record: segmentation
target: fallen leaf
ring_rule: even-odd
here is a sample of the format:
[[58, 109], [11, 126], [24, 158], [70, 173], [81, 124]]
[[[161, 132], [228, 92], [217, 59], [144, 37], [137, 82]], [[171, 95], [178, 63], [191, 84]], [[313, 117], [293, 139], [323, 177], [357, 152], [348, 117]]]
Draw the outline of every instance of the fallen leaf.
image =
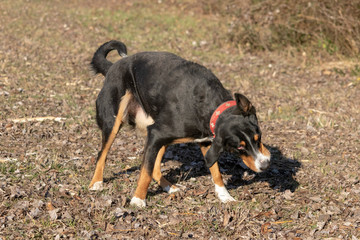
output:
[[269, 226], [272, 224], [268, 223], [266, 223], [262, 225], [261, 228], [261, 233], [264, 234], [271, 233], [272, 231], [272, 229], [269, 229]]
[[275, 210], [271, 210], [273, 211], [261, 212], [255, 216], [255, 218], [259, 218], [264, 216], [265, 217], [269, 217], [276, 214], [274, 211]]
[[293, 198], [294, 193], [293, 193], [288, 189], [286, 190], [285, 191], [283, 195], [286, 200], [292, 200]]
[[309, 197], [309, 199], [316, 202], [320, 202], [322, 200], [320, 196], [312, 196], [314, 197]]
[[231, 219], [231, 216], [228, 211], [226, 211], [224, 212], [223, 221], [223, 226], [226, 227], [229, 223]]
[[58, 209], [54, 209], [49, 211], [48, 212], [50, 216], [50, 219], [53, 221], [57, 219], [58, 218], [58, 214], [56, 213], [60, 210]]
[[53, 205], [52, 206], [52, 202], [48, 202], [46, 206], [47, 210], [50, 211], [54, 210], [55, 209]]
[[29, 214], [32, 218], [37, 218], [39, 215], [41, 211], [37, 208], [35, 208], [31, 210]]

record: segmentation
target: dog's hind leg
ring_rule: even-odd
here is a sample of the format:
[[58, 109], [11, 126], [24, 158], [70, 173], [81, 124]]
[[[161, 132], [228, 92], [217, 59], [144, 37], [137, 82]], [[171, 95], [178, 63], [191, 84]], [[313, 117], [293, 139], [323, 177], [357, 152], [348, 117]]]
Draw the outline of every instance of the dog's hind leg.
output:
[[[213, 181], [215, 186], [215, 191], [219, 199], [224, 203], [228, 202], [235, 201], [235, 200], [228, 192], [224, 184], [220, 171], [219, 166], [217, 160], [209, 169], [212, 176]], [[211, 145], [206, 146], [200, 144], [200, 148], [204, 158]]]
[[98, 190], [102, 189], [103, 177], [103, 173], [105, 165], [106, 158], [109, 151], [118, 131], [119, 131], [120, 128], [122, 123], [125, 111], [129, 102], [131, 98], [131, 93], [127, 91], [123, 97], [121, 98], [117, 114], [114, 121], [113, 126], [110, 131], [108, 130], [104, 131], [104, 129], [102, 129], [103, 133], [103, 142], [101, 151], [100, 151], [96, 166], [96, 168], [91, 182], [89, 186], [90, 190]]
[[166, 146], [163, 146], [160, 150], [156, 158], [155, 165], [154, 163], [154, 168], [153, 172], [152, 177], [163, 189], [165, 191], [169, 193], [173, 193], [179, 191], [180, 189], [174, 185], [169, 182], [163, 175], [162, 177], [161, 168], [161, 161], [164, 154], [166, 150]]

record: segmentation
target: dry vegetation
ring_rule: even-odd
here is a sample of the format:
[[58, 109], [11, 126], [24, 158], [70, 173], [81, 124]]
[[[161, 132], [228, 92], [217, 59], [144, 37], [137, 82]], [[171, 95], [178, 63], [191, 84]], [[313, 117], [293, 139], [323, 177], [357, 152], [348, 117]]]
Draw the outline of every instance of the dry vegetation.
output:
[[[44, 1], [5, 0], [0, 3], [0, 161], [0, 239], [186, 239], [358, 239], [360, 235], [360, 139], [360, 63], [356, 55], [359, 51], [359, 1], [289, 1], [285, 4], [280, 1], [139, 1], [112, 0]], [[168, 196], [154, 182], [150, 188], [147, 201], [148, 207], [142, 210], [129, 207], [129, 201], [135, 188], [142, 154], [143, 139], [138, 137], [129, 129], [122, 129], [107, 160], [105, 190], [94, 193], [87, 190], [94, 168], [94, 163], [100, 143], [100, 133], [96, 126], [94, 102], [103, 82], [101, 75], [94, 77], [89, 70], [90, 59], [98, 46], [109, 39], [117, 39], [127, 43], [129, 54], [146, 50], [161, 50], [170, 51], [202, 64], [211, 69], [231, 92], [240, 92], [249, 97], [257, 109], [261, 123], [264, 143], [270, 148], [272, 155], [270, 170], [258, 175], [245, 168], [238, 158], [225, 153], [219, 162], [230, 192], [239, 202], [221, 205], [214, 195], [213, 185], [198, 148], [192, 145], [173, 146], [166, 152], [163, 169], [168, 178], [184, 186], [182, 193]], [[109, 58], [117, 59], [115, 53]]]
[[202, 8], [204, 13], [211, 14], [217, 13], [226, 18], [230, 19], [228, 37], [232, 43], [247, 47], [249, 49], [272, 50], [279, 50], [290, 45], [300, 50], [323, 51], [329, 54], [343, 54], [349, 56], [357, 56], [360, 52], [360, 1], [355, 0], [349, 1], [335, 1], [331, 0], [317, 1], [299, 0], [301, 1], [263, 0], [249, 0], [245, 1], [239, 0], [226, 0], [224, 1], [214, 0], [202, 1]]

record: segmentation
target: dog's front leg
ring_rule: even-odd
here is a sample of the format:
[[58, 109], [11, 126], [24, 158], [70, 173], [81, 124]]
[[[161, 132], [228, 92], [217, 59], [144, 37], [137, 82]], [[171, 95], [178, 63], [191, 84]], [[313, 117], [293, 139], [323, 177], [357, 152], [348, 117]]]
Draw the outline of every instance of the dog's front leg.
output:
[[[134, 205], [138, 207], [144, 207], [146, 206], [146, 202], [145, 200], [147, 192], [148, 187], [151, 181], [151, 178], [149, 174], [149, 166], [145, 167], [143, 166], [146, 164], [143, 164], [140, 174], [136, 191], [134, 196], [131, 201], [131, 205]], [[153, 169], [152, 177], [164, 190], [165, 191], [169, 193], [173, 193], [179, 191], [180, 189], [174, 185], [172, 184], [166, 179], [162, 176], [161, 171], [161, 161], [164, 154], [166, 150], [166, 146], [162, 146], [164, 147], [161, 147], [157, 154], [155, 162]]]
[[132, 199], [131, 200], [130, 205], [136, 206], [141, 208], [146, 207], [146, 203], [145, 199], [147, 194], [147, 190], [152, 179], [148, 172], [148, 171], [147, 167], [143, 164], [141, 168], [140, 175], [138, 181], [136, 190], [134, 195]]
[[215, 191], [218, 197], [223, 203], [235, 201], [235, 199], [230, 195], [225, 186], [219, 169], [218, 162], [216, 162], [213, 166], [208, 169], [210, 170], [214, 183], [215, 187]]
[[[229, 193], [226, 188], [225, 186], [220, 172], [218, 163], [216, 158], [215, 163], [210, 167], [209, 167], [215, 187], [215, 190], [216, 194], [220, 200], [220, 201], [224, 203], [229, 202], [236, 201]], [[209, 155], [207, 153], [211, 146], [206, 146], [200, 145], [201, 150], [203, 155], [204, 155], [206, 162], [207, 163], [213, 161], [209, 161], [209, 157], [214, 157], [219, 158], [218, 154], [220, 154], [220, 150], [215, 154], [213, 154], [214, 149], [210, 149], [212, 150]], [[213, 148], [215, 147], [217, 146], [213, 146]]]

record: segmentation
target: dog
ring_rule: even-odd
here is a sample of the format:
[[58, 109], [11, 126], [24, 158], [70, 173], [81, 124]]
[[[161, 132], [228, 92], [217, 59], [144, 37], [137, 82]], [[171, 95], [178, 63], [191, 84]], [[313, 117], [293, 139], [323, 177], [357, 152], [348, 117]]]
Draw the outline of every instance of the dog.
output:
[[[168, 145], [175, 144], [193, 142], [198, 144], [204, 157], [206, 165], [209, 169], [215, 186], [215, 192], [222, 203], [236, 201], [228, 192], [224, 185], [217, 161], [222, 151], [232, 151], [237, 153], [248, 167], [256, 172], [262, 172], [270, 166], [270, 153], [261, 141], [261, 134], [255, 108], [244, 95], [237, 93], [233, 96], [210, 70], [196, 63], [184, 59], [174, 54], [166, 52], [140, 52], [128, 57], [125, 43], [113, 40], [102, 44], [93, 55], [91, 66], [95, 73], [100, 73], [105, 76], [104, 84], [96, 100], [96, 117], [97, 123], [102, 132], [102, 146], [98, 156], [95, 172], [89, 187], [92, 191], [102, 189], [105, 160], [117, 133], [125, 122], [146, 132], [146, 141], [142, 163], [135, 193], [131, 200], [130, 204], [139, 207], [145, 207], [148, 186], [153, 178], [168, 193], [179, 191], [179, 187], [170, 183], [162, 174], [160, 168], [162, 158]], [[114, 64], [106, 59], [108, 53], [116, 49], [122, 58]]]

